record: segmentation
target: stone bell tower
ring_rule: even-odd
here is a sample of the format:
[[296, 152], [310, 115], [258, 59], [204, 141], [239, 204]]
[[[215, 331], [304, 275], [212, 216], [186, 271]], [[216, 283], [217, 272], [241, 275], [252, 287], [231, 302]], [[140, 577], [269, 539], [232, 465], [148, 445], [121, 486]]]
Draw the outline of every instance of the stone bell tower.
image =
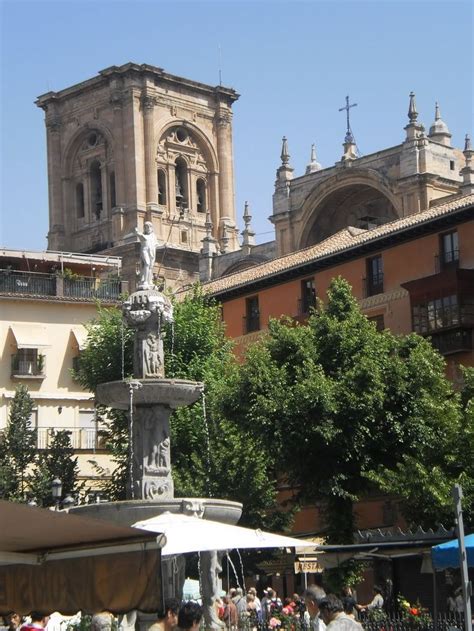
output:
[[172, 75], [157, 67], [129, 63], [103, 69], [97, 76], [58, 92], [49, 92], [39, 97], [36, 104], [45, 111], [47, 138], [49, 195], [49, 221], [48, 248], [54, 250], [109, 253], [123, 257], [123, 272], [134, 289], [140, 248], [134, 229], [143, 230], [144, 221], [151, 221], [159, 241], [154, 272], [171, 286], [197, 280], [199, 267], [199, 252], [207, 235], [206, 212], [210, 215], [217, 247], [231, 252], [239, 247], [235, 220], [232, 133], [232, 106], [239, 96], [234, 90], [220, 86], [214, 87]]

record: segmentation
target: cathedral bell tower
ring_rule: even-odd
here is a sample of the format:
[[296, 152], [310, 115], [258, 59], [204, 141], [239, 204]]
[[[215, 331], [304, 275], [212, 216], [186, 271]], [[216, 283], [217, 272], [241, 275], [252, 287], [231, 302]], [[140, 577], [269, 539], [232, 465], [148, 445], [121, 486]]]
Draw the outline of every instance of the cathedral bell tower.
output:
[[209, 224], [212, 223], [212, 236], [218, 247], [231, 251], [239, 248], [235, 218], [232, 137], [232, 106], [239, 96], [234, 90], [220, 86], [214, 87], [172, 75], [157, 67], [128, 63], [100, 71], [98, 76], [58, 92], [50, 92], [39, 97], [36, 104], [45, 111], [47, 138], [49, 198], [49, 221], [48, 248], [56, 250], [109, 253], [123, 257], [123, 270], [133, 289], [136, 283], [138, 245], [135, 229], [143, 230], [144, 221], [151, 221], [159, 242], [155, 274], [172, 286], [177, 279], [192, 282], [198, 278], [199, 258], [203, 238], [209, 238]]

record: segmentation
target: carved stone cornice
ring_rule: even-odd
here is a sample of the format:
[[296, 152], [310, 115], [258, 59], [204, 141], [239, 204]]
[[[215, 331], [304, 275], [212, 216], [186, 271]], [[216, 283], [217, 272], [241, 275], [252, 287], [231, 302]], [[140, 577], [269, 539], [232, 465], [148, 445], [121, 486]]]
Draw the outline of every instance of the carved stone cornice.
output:
[[228, 127], [231, 123], [232, 117], [230, 113], [226, 112], [220, 112], [216, 117], [216, 122], [218, 127], [220, 128], [224, 128]]
[[123, 107], [124, 101], [124, 97], [122, 93], [117, 91], [115, 91], [111, 93], [109, 101], [112, 106], [114, 110], [119, 110]]
[[389, 292], [383, 293], [372, 296], [359, 300], [359, 304], [362, 309], [368, 309], [387, 304], [387, 303], [407, 297], [409, 294], [407, 290], [402, 288]]
[[61, 120], [58, 115], [48, 120], [46, 120], [46, 126], [49, 132], [55, 133], [59, 132], [62, 124]]
[[157, 105], [158, 101], [157, 97], [155, 96], [147, 95], [143, 95], [141, 98], [141, 102], [142, 108], [145, 113], [152, 113], [154, 109], [155, 105]]

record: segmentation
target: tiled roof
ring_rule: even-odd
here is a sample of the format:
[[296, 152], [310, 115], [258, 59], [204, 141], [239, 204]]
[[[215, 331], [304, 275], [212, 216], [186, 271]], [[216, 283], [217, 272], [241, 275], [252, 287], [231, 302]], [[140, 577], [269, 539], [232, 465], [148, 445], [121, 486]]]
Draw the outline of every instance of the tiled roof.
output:
[[351, 227], [345, 228], [321, 242], [306, 248], [218, 279], [203, 284], [203, 288], [206, 293], [214, 295], [240, 287], [291, 270], [308, 263], [323, 259], [352, 248], [369, 243], [431, 221], [474, 204], [474, 194], [457, 198], [445, 203], [441, 203], [426, 210], [382, 225], [370, 230], [363, 230]]

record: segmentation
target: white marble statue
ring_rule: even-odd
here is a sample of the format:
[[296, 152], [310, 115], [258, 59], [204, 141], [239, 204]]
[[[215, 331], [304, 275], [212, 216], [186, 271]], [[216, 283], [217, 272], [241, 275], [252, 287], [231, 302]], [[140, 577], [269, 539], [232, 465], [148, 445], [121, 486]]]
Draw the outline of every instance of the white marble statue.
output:
[[135, 231], [140, 241], [141, 246], [140, 259], [140, 268], [141, 276], [139, 286], [140, 289], [151, 289], [153, 286], [153, 269], [156, 258], [156, 248], [158, 244], [157, 238], [154, 232], [152, 222], [148, 221], [144, 223], [144, 232], [142, 233], [135, 227]]

